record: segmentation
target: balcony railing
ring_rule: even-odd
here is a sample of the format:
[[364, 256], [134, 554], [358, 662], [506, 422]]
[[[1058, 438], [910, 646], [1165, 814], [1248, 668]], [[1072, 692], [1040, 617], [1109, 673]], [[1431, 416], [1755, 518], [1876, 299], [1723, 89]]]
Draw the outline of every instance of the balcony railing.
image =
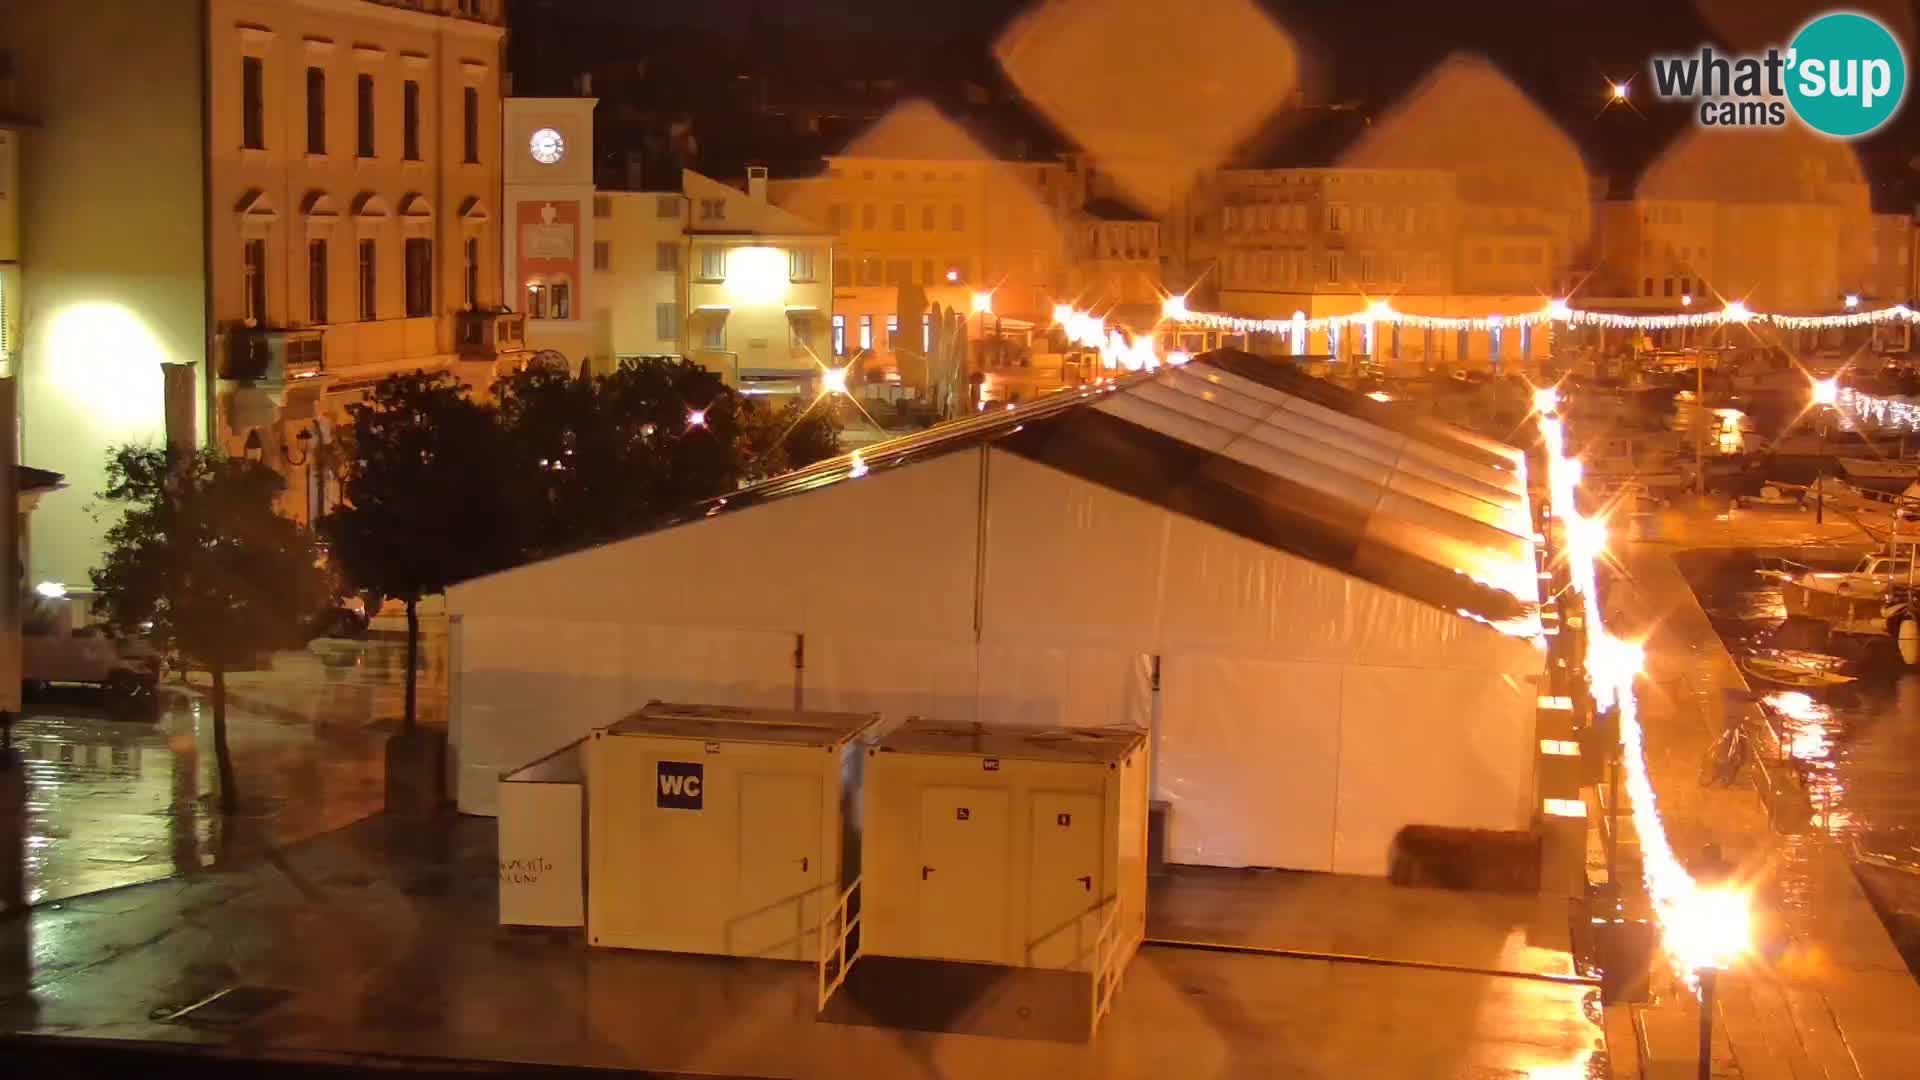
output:
[[497, 25], [503, 22], [496, 10], [504, 5], [505, 0], [366, 0], [377, 5], [451, 17]]
[[457, 315], [457, 349], [462, 359], [491, 360], [501, 355], [525, 351], [525, 313], [510, 311], [465, 311]]
[[232, 381], [282, 384], [292, 380], [318, 377], [326, 372], [325, 334], [318, 328], [291, 329], [281, 328], [242, 328], [229, 332], [227, 355], [220, 371], [220, 378]]

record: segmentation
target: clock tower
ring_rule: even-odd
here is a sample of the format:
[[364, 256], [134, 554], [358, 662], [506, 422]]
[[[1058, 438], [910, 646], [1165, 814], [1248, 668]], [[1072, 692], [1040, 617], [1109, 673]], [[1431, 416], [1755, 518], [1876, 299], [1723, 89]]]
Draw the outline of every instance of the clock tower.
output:
[[575, 371], [595, 349], [590, 290], [594, 239], [593, 195], [593, 110], [597, 100], [589, 97], [548, 98], [510, 97], [503, 102], [504, 270], [503, 294], [509, 307], [527, 314], [526, 336], [529, 349], [561, 352]]

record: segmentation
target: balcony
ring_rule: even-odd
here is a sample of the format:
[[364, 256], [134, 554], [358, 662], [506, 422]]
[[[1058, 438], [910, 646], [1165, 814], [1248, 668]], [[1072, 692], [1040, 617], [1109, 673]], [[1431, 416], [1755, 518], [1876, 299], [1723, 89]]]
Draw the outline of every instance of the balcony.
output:
[[493, 25], [503, 25], [503, 19], [497, 10], [503, 6], [502, 0], [367, 0], [380, 6], [398, 8], [427, 14], [444, 16]]
[[289, 329], [283, 328], [242, 328], [229, 332], [227, 354], [220, 370], [220, 377], [228, 381], [282, 385], [291, 381], [318, 377], [326, 372], [325, 334], [318, 328]]
[[462, 312], [457, 314], [457, 352], [462, 359], [490, 361], [502, 355], [525, 351], [525, 313], [495, 310]]

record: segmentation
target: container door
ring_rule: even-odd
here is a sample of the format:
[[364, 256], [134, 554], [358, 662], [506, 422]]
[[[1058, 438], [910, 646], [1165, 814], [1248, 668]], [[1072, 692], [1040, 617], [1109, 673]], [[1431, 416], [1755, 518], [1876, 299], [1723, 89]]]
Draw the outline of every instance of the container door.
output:
[[922, 791], [919, 921], [920, 955], [932, 958], [997, 963], [1006, 963], [1009, 841], [1008, 792], [998, 789], [963, 787], [935, 787]]
[[824, 879], [821, 864], [821, 780], [813, 775], [743, 774], [740, 779], [740, 841], [739, 883], [735, 911], [725, 934], [730, 954], [789, 959], [814, 959], [817, 952], [817, 932], [820, 915], [819, 883]]
[[1035, 792], [1032, 799], [1027, 966], [1056, 969], [1088, 968], [1100, 927], [1105, 886], [1102, 873], [1103, 800], [1099, 795]]

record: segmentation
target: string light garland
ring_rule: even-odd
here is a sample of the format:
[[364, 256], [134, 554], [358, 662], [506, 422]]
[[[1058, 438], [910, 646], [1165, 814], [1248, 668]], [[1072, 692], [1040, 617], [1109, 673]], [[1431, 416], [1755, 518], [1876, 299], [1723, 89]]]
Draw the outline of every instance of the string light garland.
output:
[[1565, 428], [1558, 414], [1558, 394], [1551, 388], [1536, 390], [1534, 401], [1548, 469], [1549, 514], [1560, 522], [1571, 588], [1587, 640], [1585, 672], [1597, 710], [1613, 712], [1618, 720], [1625, 780], [1635, 833], [1640, 843], [1644, 880], [1661, 932], [1664, 951], [1689, 988], [1700, 993], [1702, 973], [1728, 968], [1751, 946], [1750, 895], [1739, 886], [1700, 884], [1677, 857], [1661, 817], [1646, 759], [1645, 734], [1638, 715], [1635, 681], [1643, 673], [1644, 647], [1615, 636], [1605, 628], [1595, 580], [1595, 567], [1607, 544], [1605, 516], [1584, 516], [1574, 502], [1582, 474], [1580, 462], [1566, 454]]
[[1753, 312], [1741, 300], [1729, 301], [1720, 310], [1648, 315], [1575, 309], [1563, 300], [1555, 300], [1538, 310], [1518, 313], [1496, 313], [1472, 317], [1431, 316], [1397, 311], [1388, 300], [1375, 300], [1361, 312], [1306, 318], [1301, 312], [1287, 318], [1258, 318], [1186, 310], [1183, 301], [1176, 316], [1170, 305], [1168, 319], [1186, 327], [1285, 336], [1333, 332], [1349, 326], [1367, 328], [1381, 323], [1425, 330], [1487, 332], [1513, 327], [1558, 324], [1614, 329], [1653, 330], [1710, 327], [1731, 324], [1763, 323], [1794, 330], [1840, 328], [1897, 322], [1920, 323], [1920, 313], [1904, 304], [1866, 311], [1853, 310], [1841, 314], [1809, 316]]

